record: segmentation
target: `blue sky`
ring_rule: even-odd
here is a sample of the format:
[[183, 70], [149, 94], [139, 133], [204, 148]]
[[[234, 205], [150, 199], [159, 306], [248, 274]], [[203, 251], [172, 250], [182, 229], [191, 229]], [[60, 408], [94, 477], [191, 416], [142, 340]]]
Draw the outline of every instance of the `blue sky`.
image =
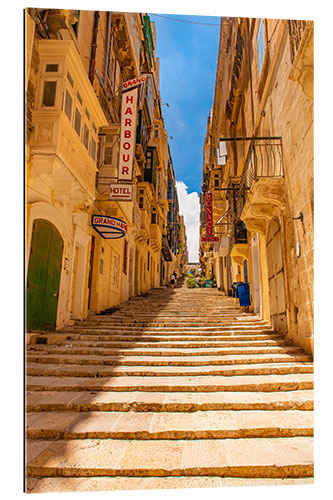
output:
[[[162, 103], [169, 103], [170, 109], [166, 105], [162, 108], [166, 127], [169, 136], [173, 137], [169, 142], [176, 179], [185, 183], [188, 187], [189, 192], [195, 191], [200, 193], [202, 178], [203, 146], [206, 133], [207, 119], [213, 103], [218, 47], [220, 17], [196, 16], [164, 14], [169, 18], [177, 19], [178, 21], [162, 18], [163, 14], [154, 15], [150, 13], [150, 20], [155, 23], [157, 36], [156, 56], [160, 58], [160, 87]], [[214, 26], [195, 24], [193, 22], [214, 24]], [[191, 21], [192, 23], [185, 23], [178, 20]]]

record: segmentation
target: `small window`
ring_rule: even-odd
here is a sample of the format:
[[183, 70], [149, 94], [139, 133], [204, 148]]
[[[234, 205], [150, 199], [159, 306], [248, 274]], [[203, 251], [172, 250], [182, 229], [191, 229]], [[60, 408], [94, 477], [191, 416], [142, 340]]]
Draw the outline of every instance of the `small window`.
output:
[[95, 133], [97, 133], [97, 129], [94, 122], [92, 122], [92, 127]]
[[257, 37], [257, 43], [258, 61], [259, 75], [261, 74], [265, 53], [265, 43], [264, 28], [264, 24], [262, 19], [260, 19]]
[[112, 147], [105, 147], [104, 150], [104, 164], [107, 165], [111, 165], [112, 163]]
[[83, 101], [81, 96], [78, 90], [77, 92], [77, 97], [81, 105], [82, 105]]
[[144, 198], [145, 197], [141, 196], [139, 198], [139, 208], [142, 209], [143, 209], [144, 205]]
[[65, 104], [64, 109], [66, 115], [71, 122], [72, 112], [72, 108], [73, 100], [71, 94], [66, 90]]
[[99, 274], [103, 275], [104, 263], [103, 259], [100, 259]]
[[90, 114], [87, 108], [85, 108], [85, 114], [88, 120], [89, 122], [90, 120]]
[[77, 108], [76, 107], [75, 114], [75, 119], [74, 128], [78, 135], [81, 136], [81, 114]]
[[91, 140], [91, 149], [90, 154], [94, 161], [95, 161], [96, 157], [96, 142], [93, 137]]
[[74, 88], [74, 83], [73, 78], [72, 78], [70, 73], [68, 71], [67, 74], [67, 78], [71, 86]]
[[58, 64], [46, 64], [45, 71], [46, 72], [58, 72]]
[[219, 187], [219, 176], [220, 175], [216, 174], [214, 176], [214, 187]]
[[88, 149], [89, 141], [89, 129], [86, 124], [84, 124], [83, 133], [83, 142], [84, 146]]
[[44, 83], [43, 96], [42, 105], [44, 106], [51, 107], [55, 105], [56, 88], [57, 82], [51, 81], [47, 81]]

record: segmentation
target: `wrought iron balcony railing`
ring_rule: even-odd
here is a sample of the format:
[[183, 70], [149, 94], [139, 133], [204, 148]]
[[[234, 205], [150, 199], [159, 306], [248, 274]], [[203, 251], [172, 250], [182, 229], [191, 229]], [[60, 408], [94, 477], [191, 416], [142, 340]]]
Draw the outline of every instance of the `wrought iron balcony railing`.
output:
[[251, 187], [254, 181], [260, 178], [280, 178], [284, 177], [284, 170], [282, 148], [282, 137], [255, 137], [253, 138], [248, 138], [250, 145], [247, 154], [242, 175], [240, 181], [239, 192], [237, 200], [237, 216], [240, 217], [242, 211], [246, 200], [246, 193]]

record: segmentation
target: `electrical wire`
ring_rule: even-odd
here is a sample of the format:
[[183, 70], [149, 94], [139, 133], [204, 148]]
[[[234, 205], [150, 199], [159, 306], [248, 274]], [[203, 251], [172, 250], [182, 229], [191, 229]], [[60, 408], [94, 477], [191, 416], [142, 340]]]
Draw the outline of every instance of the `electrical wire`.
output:
[[150, 16], [155, 16], [170, 20], [180, 22], [193, 24], [209, 26], [216, 26], [220, 27], [220, 24], [210, 23], [204, 23], [192, 21], [183, 20], [170, 17], [163, 15], [154, 14], [150, 14]]

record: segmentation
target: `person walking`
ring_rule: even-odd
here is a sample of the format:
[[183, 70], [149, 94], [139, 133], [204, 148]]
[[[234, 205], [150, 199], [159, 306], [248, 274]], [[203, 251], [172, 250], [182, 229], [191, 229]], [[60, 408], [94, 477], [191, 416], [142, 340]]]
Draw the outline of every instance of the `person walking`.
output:
[[174, 289], [176, 285], [177, 281], [176, 274], [174, 271], [171, 275], [170, 279], [171, 287]]

